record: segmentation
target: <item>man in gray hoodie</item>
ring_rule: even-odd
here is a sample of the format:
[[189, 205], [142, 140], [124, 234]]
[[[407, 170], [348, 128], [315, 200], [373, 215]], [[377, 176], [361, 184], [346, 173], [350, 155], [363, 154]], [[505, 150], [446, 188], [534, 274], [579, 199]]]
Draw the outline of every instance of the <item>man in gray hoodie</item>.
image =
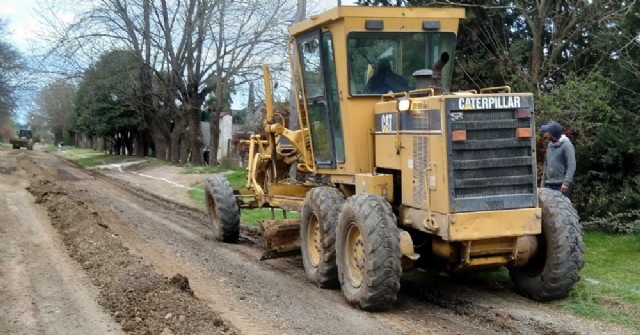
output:
[[546, 156], [543, 170], [542, 181], [542, 187], [560, 191], [566, 197], [570, 198], [572, 190], [573, 179], [576, 168], [575, 151], [574, 147], [570, 140], [563, 134], [563, 127], [557, 122], [553, 121], [548, 124], [540, 127], [545, 133], [545, 137], [550, 139], [546, 152]]

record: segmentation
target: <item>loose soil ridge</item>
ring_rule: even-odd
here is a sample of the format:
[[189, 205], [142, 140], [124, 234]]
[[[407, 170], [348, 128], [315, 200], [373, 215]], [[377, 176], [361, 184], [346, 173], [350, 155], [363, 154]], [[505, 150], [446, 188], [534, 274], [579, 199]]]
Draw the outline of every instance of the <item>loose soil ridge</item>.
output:
[[175, 334], [237, 334], [215, 313], [209, 310], [204, 303], [195, 298], [186, 277], [178, 273], [171, 279], [159, 275], [141, 259], [134, 257], [122, 243], [119, 238], [90, 206], [50, 180], [40, 180], [33, 183], [28, 189], [36, 198], [35, 202], [46, 206], [52, 223], [61, 235], [71, 257], [76, 260], [89, 275], [93, 282], [100, 290], [100, 305], [110, 312], [114, 319], [121, 324], [124, 331], [134, 334], [157, 334], [171, 332]]

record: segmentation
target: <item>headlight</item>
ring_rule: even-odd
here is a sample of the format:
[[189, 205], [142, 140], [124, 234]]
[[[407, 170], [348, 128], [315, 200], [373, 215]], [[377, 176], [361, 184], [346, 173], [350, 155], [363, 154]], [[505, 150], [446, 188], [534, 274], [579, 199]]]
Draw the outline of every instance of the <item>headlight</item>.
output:
[[403, 97], [404, 98], [399, 98], [397, 101], [397, 110], [401, 112], [404, 112], [409, 110], [411, 105], [411, 101], [409, 98]]

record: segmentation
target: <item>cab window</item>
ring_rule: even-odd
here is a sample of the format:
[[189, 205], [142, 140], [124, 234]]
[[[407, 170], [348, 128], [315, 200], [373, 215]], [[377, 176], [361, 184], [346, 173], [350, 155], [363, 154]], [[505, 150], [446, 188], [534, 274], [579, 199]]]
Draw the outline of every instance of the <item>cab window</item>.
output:
[[[350, 95], [378, 95], [390, 92], [402, 92], [416, 88], [416, 80], [413, 75], [417, 70], [432, 69], [433, 65], [439, 60], [441, 55], [446, 52], [452, 58], [456, 41], [455, 34], [440, 32], [436, 33], [428, 32], [353, 32], [348, 35], [347, 42], [349, 86]], [[441, 72], [443, 89], [448, 90], [450, 85], [452, 66], [452, 62], [448, 62]]]

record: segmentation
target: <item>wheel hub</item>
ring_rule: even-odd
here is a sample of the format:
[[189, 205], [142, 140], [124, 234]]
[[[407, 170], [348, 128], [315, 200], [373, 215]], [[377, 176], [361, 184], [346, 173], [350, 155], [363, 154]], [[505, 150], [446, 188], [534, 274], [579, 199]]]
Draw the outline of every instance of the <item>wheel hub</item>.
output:
[[320, 263], [320, 259], [322, 251], [322, 245], [321, 240], [320, 227], [317, 216], [313, 212], [309, 218], [307, 234], [307, 249], [311, 262], [314, 267], [318, 267]]
[[345, 253], [347, 268], [347, 276], [353, 287], [359, 287], [362, 283], [365, 271], [365, 254], [364, 243], [360, 231], [356, 225], [353, 222], [348, 229], [345, 248]]

